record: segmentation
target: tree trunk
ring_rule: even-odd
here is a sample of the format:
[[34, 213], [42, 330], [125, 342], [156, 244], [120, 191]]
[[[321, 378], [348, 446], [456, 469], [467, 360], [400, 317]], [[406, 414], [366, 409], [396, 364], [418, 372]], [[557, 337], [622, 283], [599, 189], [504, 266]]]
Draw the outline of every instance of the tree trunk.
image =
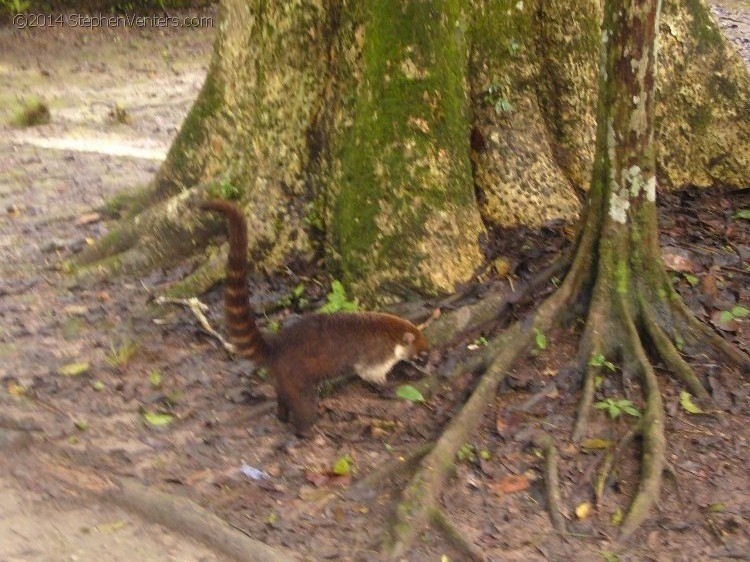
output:
[[[559, 289], [528, 316], [490, 340], [479, 362], [456, 366], [454, 373], [483, 368], [485, 372], [470, 398], [448, 424], [409, 482], [397, 507], [391, 533], [383, 547], [393, 560], [405, 554], [433, 511], [439, 509], [439, 493], [450, 472], [459, 448], [471, 438], [481, 421], [484, 410], [494, 403], [497, 388], [517, 357], [530, 346], [536, 334], [549, 332], [564, 317], [574, 324], [569, 312], [584, 309], [586, 321], [574, 366], [585, 374], [579, 413], [573, 435], [575, 441], [587, 436], [588, 416], [593, 406], [595, 378], [615, 369], [640, 381], [642, 417], [628, 433], [628, 440], [638, 433], [642, 436], [641, 478], [619, 532], [627, 539], [643, 523], [659, 495], [666, 454], [664, 407], [656, 375], [642, 340], [652, 342], [655, 352], [687, 391], [704, 400], [710, 400], [707, 390], [677, 349], [682, 341], [701, 353], [712, 350], [746, 371], [750, 371], [750, 358], [693, 317], [672, 288], [659, 250], [656, 206], [657, 164], [654, 137], [655, 126], [657, 33], [661, 0], [607, 0], [600, 37], [599, 82], [595, 159], [584, 217], [570, 266]], [[565, 520], [560, 515], [561, 494], [557, 482], [557, 454], [549, 436], [542, 435], [535, 440], [549, 457], [545, 474], [549, 513], [556, 530], [564, 533]]]
[[[152, 186], [135, 198], [123, 225], [82, 255], [81, 262], [109, 272], [123, 267], [145, 269], [200, 254], [218, 225], [192, 212], [191, 201], [208, 193], [240, 199], [252, 226], [251, 257], [254, 264], [272, 272], [290, 263], [325, 257], [330, 270], [359, 295], [371, 300], [393, 300], [415, 293], [445, 293], [471, 278], [483, 261], [482, 241], [488, 228], [575, 218], [592, 169], [600, 6], [599, 0], [517, 2], [504, 0], [478, 2], [396, 3], [341, 1], [276, 3], [223, 0], [220, 9], [220, 22], [213, 60], [205, 83]], [[670, 0], [665, 9], [657, 126], [662, 151], [655, 168], [661, 183], [674, 188], [685, 184], [750, 185], [750, 81], [741, 60], [729, 50], [700, 0]], [[223, 252], [215, 250], [175, 292], [195, 294], [223, 277]]]

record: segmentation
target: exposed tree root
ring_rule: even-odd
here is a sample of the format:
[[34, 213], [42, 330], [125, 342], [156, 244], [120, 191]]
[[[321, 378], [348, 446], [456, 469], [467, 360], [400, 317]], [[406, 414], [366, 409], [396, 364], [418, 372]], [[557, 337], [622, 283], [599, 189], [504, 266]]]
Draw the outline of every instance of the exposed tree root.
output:
[[470, 542], [464, 536], [449, 520], [445, 513], [441, 510], [433, 508], [430, 512], [430, 520], [442, 533], [453, 547], [463, 555], [462, 560], [469, 560], [473, 562], [486, 562], [487, 558]]
[[[658, 499], [662, 477], [662, 472], [666, 462], [666, 441], [664, 431], [664, 409], [656, 375], [645, 353], [634, 321], [631, 315], [626, 313], [623, 318], [626, 331], [626, 349], [625, 359], [628, 363], [632, 363], [642, 380], [645, 400], [645, 406], [641, 423], [643, 444], [641, 478], [638, 488], [620, 529], [620, 536], [627, 539], [646, 518], [650, 509]], [[626, 309], [626, 303], [621, 295], [620, 304], [622, 314]]]
[[621, 456], [622, 452], [641, 431], [643, 427], [638, 423], [631, 428], [619, 441], [612, 452], [606, 455], [600, 471], [596, 479], [594, 486], [594, 491], [596, 506], [600, 505], [603, 497], [604, 489], [617, 460]]
[[31, 460], [44, 473], [78, 495], [92, 495], [132, 513], [149, 522], [164, 526], [184, 536], [189, 537], [230, 560], [268, 562], [286, 562], [301, 559], [298, 555], [282, 548], [275, 548], [241, 533], [219, 517], [186, 498], [145, 486], [132, 479], [101, 475], [90, 469], [86, 470], [87, 463], [98, 461], [102, 466], [107, 465], [101, 452], [89, 451], [84, 455], [80, 452], [68, 448], [42, 452], [36, 450]]
[[687, 307], [679, 296], [670, 300], [671, 308], [684, 324], [688, 332], [699, 341], [703, 338], [713, 348], [715, 352], [722, 356], [743, 369], [745, 374], [750, 373], [750, 356], [737, 348], [718, 334], [709, 326], [703, 323], [694, 316]]
[[[585, 301], [589, 287], [592, 294], [576, 360], [585, 374], [574, 434], [575, 440], [584, 437], [588, 427], [588, 414], [594, 402], [596, 376], [611, 368], [612, 362], [621, 362], [624, 371], [637, 374], [641, 380], [645, 403], [642, 420], [625, 441], [629, 442], [638, 433], [642, 434], [641, 478], [620, 530], [621, 538], [628, 538], [641, 524], [658, 498], [666, 456], [664, 409], [656, 375], [644, 349], [639, 328], [653, 342], [655, 350], [679, 380], [698, 398], [709, 399], [708, 394], [693, 371], [681, 357], [662, 327], [668, 320], [659, 318], [657, 310], [682, 311], [681, 323], [703, 336], [710, 329], [684, 315], [685, 309], [672, 305], [668, 299], [648, 299], [639, 284], [630, 292], [635, 297], [629, 299], [627, 291], [613, 290], [613, 280], [596, 267], [579, 251], [590, 242], [585, 234], [580, 238], [576, 256], [561, 288], [524, 321], [518, 322], [491, 340], [484, 354], [473, 357], [452, 369], [452, 374], [486, 368], [482, 379], [459, 413], [450, 422], [430, 453], [422, 460], [397, 507], [392, 532], [383, 547], [393, 559], [408, 551], [411, 542], [435, 509], [439, 491], [453, 466], [453, 460], [458, 449], [476, 428], [487, 405], [492, 403], [499, 383], [515, 359], [532, 341], [535, 330], [546, 331], [556, 323], [571, 303]], [[552, 522], [556, 530], [563, 532], [565, 527], [559, 488], [556, 451], [549, 437], [540, 444], [545, 450], [545, 478]], [[714, 349], [728, 350], [727, 356], [743, 366], [745, 355], [723, 340], [713, 344]], [[605, 481], [616, 456], [625, 445], [621, 443], [616, 452], [605, 464], [603, 475]], [[601, 500], [601, 489], [597, 494], [597, 500]], [[590, 281], [596, 273], [596, 283]]]
[[525, 285], [509, 294], [493, 293], [485, 296], [476, 302], [443, 314], [432, 322], [425, 331], [425, 335], [433, 345], [447, 345], [458, 336], [472, 330], [477, 330], [483, 326], [504, 321], [511, 311], [532, 301], [534, 294], [538, 291], [555, 276], [561, 276], [570, 265], [570, 257], [566, 255], [551, 264], [535, 276]]
[[197, 269], [185, 278], [171, 285], [166, 292], [166, 296], [177, 298], [187, 298], [205, 293], [218, 283], [225, 277], [228, 248], [228, 244], [223, 244], [220, 246], [211, 248], [207, 251], [207, 255]]
[[611, 328], [608, 316], [605, 311], [607, 307], [606, 298], [601, 282], [598, 281], [593, 290], [595, 295], [590, 305], [583, 334], [580, 342], [576, 359], [579, 368], [584, 370], [584, 374], [582, 390], [572, 437], [573, 441], [579, 441], [584, 438], [588, 430], [588, 420], [593, 404], [595, 392], [595, 380], [606, 367], [605, 362], [614, 359], [610, 356], [614, 353], [613, 345], [605, 339]]
[[565, 518], [562, 509], [562, 503], [559, 480], [559, 455], [553, 441], [552, 437], [547, 434], [543, 434], [536, 439], [536, 443], [542, 450], [545, 458], [544, 471], [545, 490], [547, 501], [547, 507], [552, 524], [555, 530], [560, 533], [566, 532]]
[[375, 488], [382, 482], [405, 472], [412, 472], [419, 463], [432, 449], [434, 445], [431, 443], [419, 447], [407, 457], [402, 459], [396, 459], [385, 464], [380, 467], [352, 485], [347, 491], [345, 495], [348, 497], [356, 497], [362, 490]]
[[218, 230], [219, 224], [200, 219], [194, 204], [198, 199], [205, 196], [205, 187], [184, 191], [169, 199], [145, 210], [141, 213], [123, 221], [111, 232], [96, 244], [87, 248], [76, 257], [77, 273], [82, 277], [111, 275], [123, 272], [141, 272], [157, 264], [162, 265], [193, 255], [208, 239], [208, 226], [212, 225]]
[[693, 370], [681, 356], [666, 334], [658, 324], [654, 310], [641, 295], [640, 302], [643, 324], [658, 353], [668, 368], [671, 374], [687, 387], [693, 395], [705, 402], [710, 402], [711, 398]]
[[489, 365], [480, 382], [469, 399], [448, 425], [430, 453], [422, 461], [414, 476], [405, 489], [402, 498], [397, 507], [391, 535], [387, 538], [384, 548], [390, 557], [395, 559], [407, 552], [415, 536], [426, 523], [435, 506], [440, 489], [453, 468], [453, 461], [458, 450], [476, 429], [487, 406], [494, 403], [497, 389], [512, 363], [533, 341], [536, 329], [545, 332], [551, 328], [575, 291], [573, 282], [569, 281], [524, 321], [516, 323], [490, 342], [491, 355], [484, 356], [482, 360], [488, 361]]
[[234, 560], [242, 561], [251, 560], [261, 562], [266, 561], [270, 562], [289, 561], [299, 559], [293, 554], [271, 547], [244, 534], [240, 534], [224, 521], [188, 500], [156, 490], [152, 487], [147, 488], [133, 481], [121, 480], [117, 486], [106, 493], [104, 497], [113, 503], [151, 521], [164, 525], [193, 538]]
[[581, 396], [577, 410], [577, 414], [572, 436], [573, 441], [581, 441], [588, 432], [588, 425], [589, 415], [593, 405], [595, 393], [595, 380], [601, 368], [590, 365], [587, 365], [584, 372], [583, 384], [581, 391]]
[[[197, 203], [213, 194], [217, 187], [214, 181], [181, 191], [165, 200], [156, 202], [136, 214], [129, 214], [120, 220], [116, 228], [95, 244], [83, 250], [68, 268], [75, 273], [78, 280], [96, 280], [109, 277], [125, 272], [129, 274], [138, 273], [192, 259], [200, 263], [197, 269], [168, 290], [168, 297], [191, 297], [205, 291], [223, 278], [225, 273], [226, 245], [210, 249], [207, 256], [201, 254], [209, 245], [212, 235], [223, 231], [224, 224], [221, 218], [199, 211]], [[284, 220], [283, 210], [278, 209], [260, 194], [253, 200], [245, 201], [243, 205], [251, 223], [261, 221], [267, 227], [250, 229], [249, 249], [250, 254], [263, 245], [263, 261], [256, 266], [278, 267], [292, 253], [306, 253], [306, 236], [299, 236], [302, 230], [290, 220]]]

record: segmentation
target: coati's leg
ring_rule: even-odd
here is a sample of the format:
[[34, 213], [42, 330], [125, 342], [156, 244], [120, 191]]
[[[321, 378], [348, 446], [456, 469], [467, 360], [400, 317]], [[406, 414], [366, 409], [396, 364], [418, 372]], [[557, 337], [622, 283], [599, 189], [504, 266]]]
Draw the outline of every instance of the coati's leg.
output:
[[289, 423], [289, 409], [287, 405], [286, 400], [279, 394], [277, 397], [277, 419], [284, 423]]
[[318, 398], [317, 387], [314, 385], [307, 385], [302, 391], [296, 395], [294, 400], [288, 404], [291, 411], [291, 420], [295, 430], [295, 434], [300, 437], [309, 437], [311, 433], [311, 429], [318, 417], [317, 406]]

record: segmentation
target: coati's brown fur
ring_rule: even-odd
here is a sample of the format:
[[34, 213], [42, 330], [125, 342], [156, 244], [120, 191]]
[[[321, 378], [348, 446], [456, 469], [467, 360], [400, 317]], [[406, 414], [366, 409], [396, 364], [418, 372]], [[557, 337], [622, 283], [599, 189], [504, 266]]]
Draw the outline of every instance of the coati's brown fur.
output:
[[379, 313], [353, 313], [311, 314], [273, 335], [264, 336], [258, 328], [249, 304], [247, 252], [248, 241], [246, 220], [240, 209], [229, 201], [214, 199], [200, 204], [203, 209], [219, 212], [227, 219], [229, 230], [229, 251], [225, 292], [226, 319], [230, 336], [240, 355], [252, 359], [267, 369], [273, 378], [277, 392], [277, 417], [284, 422], [291, 421], [297, 435], [305, 435], [317, 419], [318, 386], [323, 380], [355, 373], [365, 380], [381, 384], [385, 382], [386, 374], [394, 364], [403, 359], [408, 359], [428, 350], [427, 340], [415, 325], [397, 316]]

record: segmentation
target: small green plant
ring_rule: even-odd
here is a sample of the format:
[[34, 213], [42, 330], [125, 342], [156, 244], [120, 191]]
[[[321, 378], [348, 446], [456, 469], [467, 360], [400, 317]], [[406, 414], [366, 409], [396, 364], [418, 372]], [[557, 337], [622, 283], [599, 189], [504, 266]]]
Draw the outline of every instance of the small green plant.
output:
[[462, 462], [475, 463], [477, 459], [476, 454], [476, 448], [472, 444], [468, 443], [464, 443], [459, 449], [457, 453], [457, 459]]
[[127, 340], [118, 345], [110, 345], [109, 351], [106, 360], [107, 363], [110, 367], [122, 370], [125, 369], [134, 355], [137, 348], [137, 343]]
[[511, 83], [510, 78], [506, 76], [501, 84], [496, 77], [485, 92], [485, 102], [493, 106], [497, 114], [507, 113], [513, 110], [513, 106], [509, 100]]
[[228, 179], [224, 179], [219, 183], [218, 188], [219, 195], [222, 199], [231, 200], [239, 200], [241, 196], [241, 191], [239, 187], [235, 185]]
[[548, 345], [548, 341], [546, 336], [543, 332], [536, 328], [534, 330], [535, 337], [534, 342], [535, 347], [531, 352], [531, 356], [537, 356], [543, 351], [547, 349]]
[[599, 353], [591, 357], [588, 365], [594, 367], [604, 367], [614, 372], [616, 369], [615, 365], [611, 362], [606, 360], [603, 354]]
[[300, 283], [295, 287], [291, 293], [282, 298], [278, 302], [279, 306], [286, 308], [291, 306], [295, 306], [300, 309], [306, 307], [309, 301], [303, 296], [306, 289], [304, 284]]
[[151, 387], [155, 389], [159, 389], [162, 385], [162, 376], [161, 372], [157, 369], [152, 369], [149, 374], [149, 382]]
[[594, 409], [606, 410], [611, 419], [617, 419], [622, 413], [635, 417], [640, 417], [642, 415], [630, 400], [625, 399], [615, 400], [611, 398], [607, 398], [594, 404]]
[[484, 346], [488, 345], [488, 340], [483, 336], [481, 336], [473, 341], [474, 345], [479, 346]]
[[358, 310], [359, 305], [357, 299], [352, 300], [348, 300], [343, 286], [340, 281], [334, 280], [331, 285], [331, 291], [327, 296], [327, 303], [320, 308], [319, 312], [323, 313], [346, 312], [354, 312]]
[[35, 99], [23, 103], [21, 108], [16, 113], [13, 119], [13, 123], [18, 127], [23, 127], [23, 128], [46, 124], [51, 121], [51, 114], [47, 105], [41, 100]]
[[750, 220], [750, 208], [748, 209], [742, 209], [736, 212], [734, 216], [735, 218], [739, 218], [747, 220]]
[[688, 283], [689, 283], [691, 287], [695, 287], [699, 284], [699, 280], [697, 276], [687, 273], [683, 273], [683, 276]]
[[721, 322], [725, 323], [734, 320], [746, 318], [750, 315], [750, 310], [741, 306], [735, 306], [730, 310], [722, 311], [720, 317]]

